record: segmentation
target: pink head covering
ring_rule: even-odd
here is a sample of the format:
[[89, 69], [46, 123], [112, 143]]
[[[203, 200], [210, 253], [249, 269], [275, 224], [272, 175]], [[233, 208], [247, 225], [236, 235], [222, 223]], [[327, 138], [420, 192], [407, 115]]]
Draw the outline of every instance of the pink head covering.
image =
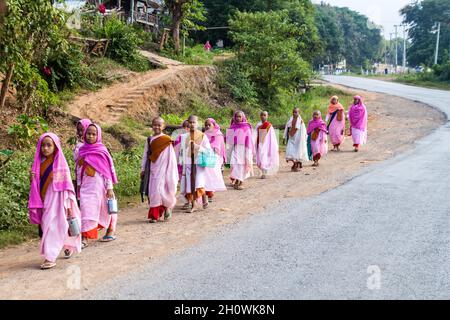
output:
[[[80, 159], [84, 159], [84, 161], [90, 165], [99, 173], [104, 177], [111, 180], [114, 184], [118, 183], [117, 177], [115, 172], [113, 160], [106, 147], [103, 145], [102, 140], [101, 128], [96, 124], [92, 123], [87, 127], [93, 126], [97, 127], [97, 140], [94, 144], [84, 143], [80, 148], [78, 156], [77, 163]], [[84, 133], [84, 138], [86, 142], [86, 138], [87, 128]]]
[[45, 133], [39, 138], [36, 150], [34, 160], [31, 171], [34, 173], [34, 178], [31, 184], [30, 188], [29, 201], [28, 205], [30, 222], [33, 224], [41, 224], [41, 219], [43, 204], [40, 194], [40, 177], [41, 155], [41, 144], [45, 137], [50, 137], [53, 141], [55, 145], [53, 168], [53, 179], [52, 184], [53, 190], [57, 192], [64, 191], [69, 191], [74, 192], [73, 184], [71, 179], [70, 170], [61, 148], [60, 139], [53, 133]]
[[205, 131], [205, 133], [209, 140], [210, 144], [212, 148], [218, 150], [218, 154], [222, 156], [224, 160], [225, 163], [227, 159], [224, 141], [224, 137], [221, 131], [220, 132], [220, 127], [213, 118], [208, 118], [208, 119], [211, 123], [213, 127], [210, 129]]
[[[255, 151], [253, 143], [252, 131], [252, 127], [250, 123], [248, 123], [247, 119], [243, 111], [236, 111], [232, 118], [230, 127], [227, 132], [226, 140], [227, 144], [241, 145], [245, 145], [245, 148], [252, 150], [252, 153], [255, 154]], [[236, 117], [238, 113], [242, 113], [242, 122], [238, 123]]]
[[361, 96], [358, 95], [353, 98], [358, 100], [358, 104], [353, 104], [350, 108], [349, 112], [349, 116], [350, 124], [351, 128], [355, 128], [363, 131], [366, 130], [367, 126], [367, 111]]
[[76, 126], [77, 126], [78, 129], [78, 125], [81, 124], [83, 129], [83, 138], [84, 136], [86, 131], [89, 125], [92, 123], [91, 120], [87, 119], [82, 119], [78, 121]]
[[[250, 123], [248, 123], [247, 119], [243, 111], [236, 111], [233, 116], [232, 120], [231, 121], [230, 129], [244, 129], [249, 128], [247, 129], [252, 130], [252, 127]], [[242, 115], [242, 122], [238, 123], [236, 119], [236, 117], [238, 113], [241, 113]]]
[[307, 134], [309, 134], [313, 132], [317, 128], [322, 131], [327, 132], [327, 126], [325, 122], [323, 121], [321, 115], [319, 118], [315, 120], [313, 119], [309, 121], [307, 129]]

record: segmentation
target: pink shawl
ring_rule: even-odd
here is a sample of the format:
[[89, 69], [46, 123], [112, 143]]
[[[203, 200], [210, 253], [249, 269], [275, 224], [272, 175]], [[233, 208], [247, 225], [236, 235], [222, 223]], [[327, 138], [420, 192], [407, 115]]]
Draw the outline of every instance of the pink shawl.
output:
[[83, 128], [83, 133], [87, 130], [88, 126], [92, 123], [91, 120], [87, 119], [82, 119], [77, 122], [77, 127], [79, 123], [80, 124], [81, 124]]
[[41, 154], [41, 146], [42, 142], [45, 137], [50, 137], [53, 141], [55, 145], [53, 168], [53, 179], [52, 183], [53, 191], [59, 192], [64, 191], [70, 191], [74, 193], [74, 189], [70, 173], [69, 167], [62, 151], [60, 140], [54, 133], [45, 133], [39, 138], [36, 150], [34, 160], [31, 171], [34, 175], [33, 181], [31, 182], [28, 207], [29, 209], [29, 217], [32, 224], [41, 224], [43, 202], [40, 195], [40, 176]]
[[[88, 126], [94, 125], [97, 129], [97, 134], [98, 134], [96, 143], [92, 144], [84, 143], [80, 148], [78, 157], [77, 162], [82, 159], [91, 166], [99, 173], [104, 177], [110, 180], [115, 184], [118, 183], [118, 180], [115, 172], [113, 160], [107, 149], [102, 142], [102, 138], [101, 129], [99, 125], [92, 123]], [[86, 139], [87, 127], [84, 134], [84, 142]]]
[[350, 108], [349, 112], [349, 116], [350, 124], [351, 128], [355, 128], [360, 130], [365, 131], [367, 127], [367, 111], [361, 96], [355, 96], [354, 99], [358, 99], [358, 104], [353, 104]]
[[220, 127], [217, 123], [213, 118], [209, 118], [206, 120], [209, 120], [213, 126], [210, 130], [205, 131], [206, 136], [207, 136], [211, 146], [213, 150], [217, 150], [218, 152], [217, 153], [223, 157], [225, 164], [227, 160], [227, 159], [224, 140], [224, 137], [221, 131], [220, 132]]
[[[228, 144], [241, 145], [245, 145], [245, 148], [251, 150], [254, 155], [255, 153], [254, 146], [253, 144], [252, 127], [250, 123], [248, 123], [247, 119], [244, 113], [241, 111], [236, 111], [232, 118], [230, 127], [227, 131], [226, 142]], [[236, 114], [241, 112], [243, 116], [241, 124], [236, 121]]]
[[323, 121], [321, 117], [319, 119], [315, 120], [313, 119], [309, 121], [307, 129], [307, 134], [309, 134], [313, 132], [317, 128], [322, 131], [327, 132], [327, 126], [325, 122]]

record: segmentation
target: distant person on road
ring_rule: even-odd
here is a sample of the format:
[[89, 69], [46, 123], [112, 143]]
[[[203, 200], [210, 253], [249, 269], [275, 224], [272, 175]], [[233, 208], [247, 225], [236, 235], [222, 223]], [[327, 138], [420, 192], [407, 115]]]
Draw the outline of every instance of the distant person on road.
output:
[[305, 124], [300, 115], [299, 108], [294, 108], [291, 114], [293, 114], [286, 124], [284, 132], [283, 141], [287, 144], [286, 149], [286, 153], [285, 157], [287, 162], [293, 161], [293, 165], [290, 171], [297, 172], [302, 168], [302, 162], [308, 162], [307, 135], [306, 128]]
[[255, 154], [255, 150], [253, 142], [253, 134], [251, 125], [248, 121], [243, 111], [236, 111], [232, 118], [230, 127], [227, 131], [226, 135], [227, 157], [231, 167], [230, 179], [231, 178], [233, 186], [236, 190], [243, 190], [243, 182], [248, 178], [253, 175], [253, 159]]
[[322, 120], [321, 111], [317, 110], [313, 112], [313, 119], [309, 121], [307, 130], [308, 138], [308, 152], [310, 159], [314, 161], [313, 166], [315, 167], [319, 166], [319, 161], [322, 157], [326, 155], [328, 150], [327, 139], [327, 128], [326, 123]]
[[191, 213], [197, 209], [197, 203], [202, 203], [205, 210], [208, 206], [208, 202], [205, 189], [206, 185], [206, 168], [203, 163], [199, 162], [203, 153], [207, 153], [211, 151], [210, 143], [206, 135], [198, 129], [198, 116], [191, 115], [188, 119], [190, 132], [181, 135], [181, 141], [176, 151], [178, 159], [180, 159], [183, 166], [180, 191], [183, 196], [188, 200], [188, 206], [183, 207]]
[[266, 179], [267, 175], [273, 175], [278, 171], [279, 167], [279, 151], [278, 138], [276, 134], [275, 130], [272, 125], [268, 120], [269, 115], [267, 111], [262, 111], [260, 114], [260, 121], [256, 127], [256, 139], [255, 143], [256, 151], [256, 162], [258, 167], [262, 172], [261, 179]]
[[205, 51], [209, 51], [207, 52], [211, 51], [212, 47], [209, 41], [206, 41], [205, 45], [204, 46]]
[[70, 169], [64, 156], [58, 136], [52, 133], [45, 133], [39, 139], [36, 149], [34, 160], [30, 174], [30, 190], [28, 207], [29, 211], [30, 223], [39, 225], [39, 234], [41, 238], [40, 249], [40, 253], [45, 259], [44, 263], [41, 265], [41, 269], [49, 269], [56, 266], [56, 261], [60, 253], [64, 248], [64, 258], [70, 258], [74, 252], [81, 252], [81, 234], [71, 236], [69, 233], [69, 220], [75, 220], [79, 227], [81, 224], [81, 215], [77, 204], [74, 186], [71, 178]]
[[330, 101], [330, 104], [328, 109], [328, 113], [325, 120], [327, 123], [327, 129], [329, 133], [330, 140], [333, 145], [333, 151], [340, 151], [340, 146], [344, 140], [345, 122], [345, 111], [343, 106], [339, 103], [339, 99], [337, 96], [333, 96]]
[[80, 148], [76, 164], [81, 167], [77, 176], [78, 193], [80, 198], [80, 205], [82, 224], [81, 223], [82, 239], [82, 248], [88, 247], [88, 239], [98, 239], [98, 230], [107, 228], [106, 234], [102, 237], [101, 242], [108, 242], [116, 239], [114, 234], [117, 226], [117, 214], [108, 214], [107, 199], [115, 199], [115, 195], [113, 189], [113, 185], [118, 183], [113, 161], [109, 152], [102, 142], [102, 131], [99, 125], [91, 123], [84, 132], [84, 143]]
[[357, 95], [354, 99], [353, 105], [349, 108], [348, 116], [350, 123], [350, 135], [352, 136], [353, 142], [354, 151], [357, 152], [359, 151], [359, 147], [367, 143], [367, 129], [368, 117], [367, 110], [364, 104], [361, 96]]
[[150, 223], [156, 223], [164, 214], [164, 220], [169, 220], [172, 215], [172, 211], [176, 204], [176, 196], [178, 180], [177, 161], [171, 137], [163, 133], [165, 126], [165, 121], [160, 117], [156, 117], [152, 121], [153, 136], [147, 138], [144, 149], [143, 158], [141, 164], [141, 177], [143, 184], [142, 194], [148, 196], [149, 209], [148, 218]]
[[219, 126], [216, 121], [212, 118], [208, 118], [205, 122], [205, 133], [210, 143], [211, 148], [214, 153], [215, 159], [215, 165], [213, 168], [207, 167], [205, 175], [206, 175], [206, 193], [209, 202], [212, 202], [215, 192], [227, 190], [223, 178], [222, 172], [224, 163], [226, 163], [227, 158], [226, 153], [226, 149], [224, 140], [224, 136], [221, 131]]

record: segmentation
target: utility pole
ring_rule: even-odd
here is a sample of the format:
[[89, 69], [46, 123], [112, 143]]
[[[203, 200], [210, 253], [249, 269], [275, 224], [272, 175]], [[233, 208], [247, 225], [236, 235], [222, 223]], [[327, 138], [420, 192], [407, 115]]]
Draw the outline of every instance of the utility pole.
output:
[[436, 49], [435, 55], [434, 64], [437, 64], [438, 60], [439, 43], [440, 34], [440, 30], [441, 24], [439, 21], [437, 24], [438, 28], [437, 32]]
[[390, 33], [389, 48], [390, 62], [391, 66], [393, 63], [392, 58], [393, 58], [391, 54], [392, 52], [392, 37], [394, 33]]
[[406, 68], [406, 27], [407, 26], [403, 25], [403, 65], [403, 73], [405, 72]]
[[397, 74], [398, 58], [398, 26], [400, 25], [394, 25], [395, 29], [395, 71]]

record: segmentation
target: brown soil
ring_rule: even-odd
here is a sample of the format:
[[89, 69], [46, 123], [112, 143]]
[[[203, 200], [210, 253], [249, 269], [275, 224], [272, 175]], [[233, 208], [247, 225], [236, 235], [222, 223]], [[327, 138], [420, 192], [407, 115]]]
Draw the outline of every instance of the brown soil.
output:
[[142, 74], [137, 75], [128, 81], [114, 84], [98, 91], [79, 96], [71, 103], [67, 107], [69, 113], [80, 118], [89, 118], [100, 123], [105, 123], [110, 125], [120, 121], [121, 117], [127, 116], [145, 120], [149, 120], [160, 112], [159, 108], [162, 100], [176, 101], [184, 94], [188, 92], [193, 93], [197, 93], [208, 96], [213, 93], [212, 92], [215, 71], [215, 67], [207, 66], [168, 65], [167, 69], [162, 69], [150, 71]]
[[[339, 154], [331, 152], [320, 163], [320, 167], [313, 169], [309, 163], [298, 173], [291, 173], [288, 165], [283, 161], [279, 173], [262, 182], [256, 177], [248, 180], [245, 184], [246, 189], [242, 191], [231, 190], [217, 194], [215, 201], [209, 209], [191, 214], [183, 213], [178, 205], [171, 222], [151, 224], [146, 221], [147, 207], [143, 205], [120, 211], [117, 235], [119, 239], [111, 243], [93, 243], [81, 253], [69, 260], [58, 260], [58, 265], [55, 269], [44, 271], [38, 269], [42, 259], [39, 254], [39, 242], [35, 240], [25, 244], [0, 251], [0, 299], [30, 299], [73, 298], [107, 280], [135, 269], [141, 265], [195, 245], [201, 240], [219, 230], [225, 225], [236, 223], [251, 214], [256, 214], [265, 209], [272, 209], [284, 199], [293, 198], [300, 199], [316, 195], [344, 183], [358, 174], [362, 168], [389, 158], [412, 147], [416, 140], [428, 134], [436, 127], [436, 123], [444, 123], [444, 117], [441, 113], [421, 104], [395, 97], [373, 93], [363, 92], [369, 112], [369, 122], [368, 145], [362, 147], [359, 153], [352, 152], [351, 138], [346, 139]], [[67, 284], [73, 272], [68, 267], [79, 267], [81, 271], [81, 290], [69, 289]]]

